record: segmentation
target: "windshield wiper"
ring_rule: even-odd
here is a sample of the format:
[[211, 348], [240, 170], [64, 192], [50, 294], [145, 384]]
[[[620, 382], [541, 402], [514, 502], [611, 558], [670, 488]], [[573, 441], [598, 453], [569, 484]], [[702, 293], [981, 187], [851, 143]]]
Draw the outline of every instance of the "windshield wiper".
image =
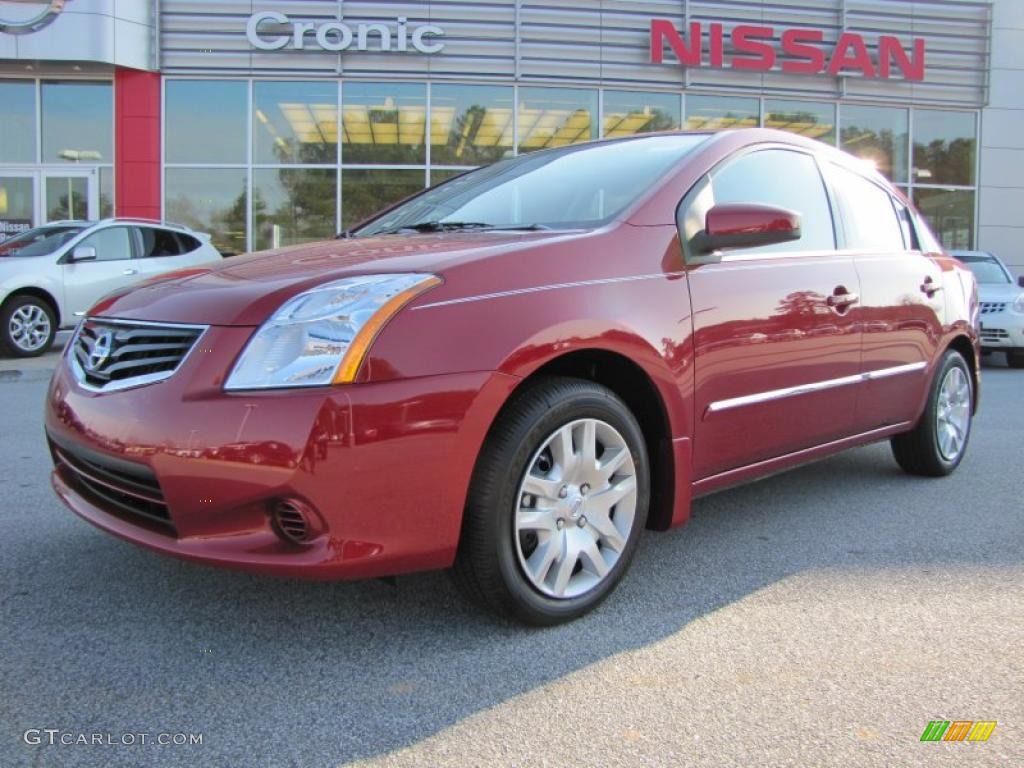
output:
[[465, 230], [522, 230], [529, 231], [550, 229], [550, 227], [540, 224], [518, 225], [499, 225], [476, 222], [427, 221], [402, 226], [391, 229], [373, 233], [375, 235], [397, 234], [411, 231], [421, 233], [441, 232]]

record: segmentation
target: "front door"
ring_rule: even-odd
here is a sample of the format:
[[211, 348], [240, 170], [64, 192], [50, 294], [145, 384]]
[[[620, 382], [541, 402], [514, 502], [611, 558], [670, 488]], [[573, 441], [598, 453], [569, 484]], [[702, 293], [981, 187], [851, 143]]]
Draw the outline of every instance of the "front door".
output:
[[82, 240], [76, 247], [90, 246], [96, 250], [96, 259], [92, 260], [65, 263], [61, 266], [65, 291], [65, 299], [69, 315], [86, 311], [101, 297], [114, 290], [136, 281], [138, 273], [134, 258], [133, 232], [129, 226], [111, 226], [97, 230]]
[[831, 205], [815, 158], [803, 151], [771, 148], [744, 153], [711, 172], [690, 194], [683, 208], [682, 237], [687, 244], [702, 228], [707, 210], [719, 203], [759, 203], [800, 212], [802, 236], [794, 242], [720, 253], [715, 261], [688, 268], [695, 343], [695, 421], [693, 461], [695, 480], [834, 440], [852, 433], [860, 364], [860, 332], [850, 314], [861, 286], [852, 258], [837, 252]]
[[98, 215], [98, 192], [97, 175], [96, 170], [60, 169], [42, 171], [41, 206], [41, 223], [64, 220], [95, 220]]
[[40, 170], [34, 169], [0, 168], [0, 240], [45, 223], [64, 220], [95, 220], [99, 213], [98, 179], [96, 168], [69, 167], [65, 168]]

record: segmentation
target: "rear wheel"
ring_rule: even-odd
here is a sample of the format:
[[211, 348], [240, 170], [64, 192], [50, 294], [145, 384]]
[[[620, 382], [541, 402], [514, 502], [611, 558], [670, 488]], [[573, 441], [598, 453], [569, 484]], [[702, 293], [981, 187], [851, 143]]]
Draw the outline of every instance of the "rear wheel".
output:
[[20, 295], [9, 299], [0, 311], [0, 345], [8, 352], [17, 357], [32, 357], [41, 355], [51, 347], [56, 333], [56, 317], [51, 307], [45, 300], [29, 295]]
[[973, 392], [971, 372], [963, 356], [951, 348], [943, 356], [932, 384], [924, 413], [913, 431], [892, 437], [891, 446], [897, 462], [907, 473], [934, 477], [948, 475], [958, 466], [963, 457], [969, 438], [973, 412]]
[[1007, 360], [1009, 367], [1016, 369], [1024, 369], [1024, 350], [1013, 350], [1007, 353]]
[[628, 567], [646, 522], [649, 494], [649, 465], [641, 429], [625, 404], [609, 389], [584, 380], [550, 377], [527, 384], [506, 407], [488, 436], [473, 475], [454, 573], [459, 584], [472, 599], [501, 614], [534, 625], [549, 625], [571, 620], [593, 609], [611, 592]]

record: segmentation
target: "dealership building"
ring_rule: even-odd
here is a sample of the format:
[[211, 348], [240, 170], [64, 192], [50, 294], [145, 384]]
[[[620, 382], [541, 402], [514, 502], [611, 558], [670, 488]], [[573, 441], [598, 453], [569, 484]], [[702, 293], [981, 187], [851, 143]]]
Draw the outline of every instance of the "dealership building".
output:
[[466, 170], [514, 154], [581, 141], [666, 129], [720, 130], [761, 125], [804, 134], [846, 149], [872, 163], [913, 198], [948, 247], [991, 249], [1021, 272], [1024, 262], [1024, 1], [1012, 0], [509, 0], [422, 2], [341, 0], [0, 0], [0, 235], [56, 219], [118, 215], [173, 220], [210, 232], [224, 253], [238, 253], [328, 237], [393, 201]]

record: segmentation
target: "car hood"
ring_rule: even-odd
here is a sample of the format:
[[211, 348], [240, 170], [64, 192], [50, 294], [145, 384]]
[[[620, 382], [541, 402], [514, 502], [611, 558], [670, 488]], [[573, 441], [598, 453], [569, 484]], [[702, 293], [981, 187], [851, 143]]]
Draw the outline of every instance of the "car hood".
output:
[[164, 322], [251, 326], [260, 324], [282, 303], [298, 293], [325, 282], [359, 274], [402, 272], [433, 273], [445, 278], [462, 265], [582, 234], [578, 232], [532, 232], [484, 231], [379, 236], [328, 241], [233, 257], [217, 265], [171, 273], [106, 296], [87, 314], [94, 316]]
[[1014, 284], [978, 284], [978, 288], [979, 300], [983, 302], [1003, 302], [1012, 303], [1022, 293], [1024, 293], [1024, 289]]

